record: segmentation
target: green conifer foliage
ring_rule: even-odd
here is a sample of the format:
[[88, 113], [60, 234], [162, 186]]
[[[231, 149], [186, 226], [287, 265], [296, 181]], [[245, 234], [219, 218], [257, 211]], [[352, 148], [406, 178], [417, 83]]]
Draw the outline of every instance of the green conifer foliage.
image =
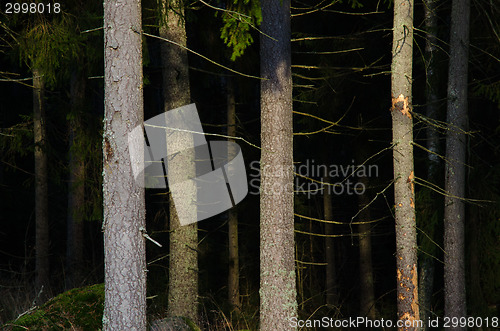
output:
[[228, 10], [223, 12], [222, 17], [224, 24], [221, 30], [221, 39], [223, 39], [225, 44], [232, 49], [231, 61], [235, 61], [238, 57], [242, 56], [246, 48], [252, 44], [254, 40], [251, 33], [251, 28], [256, 29], [256, 26], [260, 25], [262, 18], [260, 7], [260, 2], [257, 0], [233, 0], [228, 6]]

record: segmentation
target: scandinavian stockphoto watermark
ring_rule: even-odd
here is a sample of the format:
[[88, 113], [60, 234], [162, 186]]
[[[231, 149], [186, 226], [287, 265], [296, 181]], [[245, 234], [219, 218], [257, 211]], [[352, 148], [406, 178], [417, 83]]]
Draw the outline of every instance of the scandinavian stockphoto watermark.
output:
[[389, 319], [379, 318], [381, 319], [370, 319], [366, 317], [350, 317], [342, 319], [337, 319], [326, 316], [318, 319], [300, 319], [296, 317], [289, 318], [288, 322], [291, 328], [335, 328], [342, 329], [346, 328], [357, 329], [388, 329], [395, 328], [399, 329], [403, 328], [418, 329], [423, 329], [425, 325], [428, 328], [439, 328], [443, 329], [452, 328], [494, 328], [498, 329], [500, 325], [500, 321], [498, 317], [475, 317], [471, 316], [465, 317], [442, 317], [435, 316], [426, 320], [414, 319], [402, 319], [394, 321]]
[[190, 104], [153, 117], [131, 131], [128, 136], [129, 149], [133, 172], [136, 182], [143, 187], [165, 189], [168, 183], [181, 225], [186, 225], [200, 221], [226, 211], [240, 202], [248, 194], [248, 186], [242, 152], [238, 144], [230, 141], [211, 141], [207, 143], [195, 104]]
[[292, 328], [338, 328], [342, 329], [347, 328], [359, 328], [363, 329], [384, 328], [391, 328], [395, 327], [400, 328], [414, 328], [418, 329], [423, 328], [424, 322], [420, 320], [400, 320], [394, 321], [382, 318], [374, 320], [364, 317], [351, 317], [343, 319], [336, 319], [328, 317], [324, 317], [320, 319], [308, 319], [304, 320], [293, 317], [289, 319], [289, 326]]
[[[378, 165], [356, 164], [353, 159], [350, 164], [324, 164], [318, 163], [313, 159], [308, 159], [299, 164], [295, 164], [290, 170], [294, 173], [293, 186], [294, 193], [300, 195], [305, 195], [309, 198], [316, 195], [321, 195], [327, 192], [333, 195], [361, 195], [365, 193], [366, 189], [365, 181], [359, 180], [363, 177], [378, 177], [379, 173]], [[261, 182], [261, 176], [263, 173], [271, 176], [282, 176], [287, 169], [278, 169], [267, 166], [261, 167], [259, 160], [250, 162], [249, 184], [250, 188], [249, 193], [256, 196], [262, 192]], [[277, 193], [287, 188], [277, 187], [271, 187], [270, 190]], [[324, 181], [327, 176], [329, 178], [329, 182]]]

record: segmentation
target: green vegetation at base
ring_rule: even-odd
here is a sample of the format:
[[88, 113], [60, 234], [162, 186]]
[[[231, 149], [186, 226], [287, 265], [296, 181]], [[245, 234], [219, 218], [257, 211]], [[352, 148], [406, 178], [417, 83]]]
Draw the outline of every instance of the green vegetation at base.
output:
[[98, 284], [90, 286], [74, 289], [63, 293], [53, 298], [43, 305], [11, 322], [3, 326], [7, 330], [63, 330], [68, 329], [91, 330], [98, 330], [102, 328], [102, 319], [104, 303], [104, 284]]

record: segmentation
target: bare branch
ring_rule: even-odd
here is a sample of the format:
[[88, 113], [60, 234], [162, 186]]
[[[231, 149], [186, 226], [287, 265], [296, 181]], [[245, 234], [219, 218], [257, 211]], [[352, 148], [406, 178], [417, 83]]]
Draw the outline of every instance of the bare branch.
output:
[[[147, 36], [161, 40], [168, 42], [184, 49], [189, 52], [194, 54], [222, 68], [237, 74], [245, 77], [258, 79], [261, 80], [265, 80], [265, 78], [250, 75], [242, 73], [231, 68], [225, 66], [217, 62], [212, 60], [205, 56], [182, 45], [168, 39], [164, 38], [144, 32], [141, 33], [146, 36]], [[139, 32], [135, 31], [135, 32], [140, 33], [142, 32]]]

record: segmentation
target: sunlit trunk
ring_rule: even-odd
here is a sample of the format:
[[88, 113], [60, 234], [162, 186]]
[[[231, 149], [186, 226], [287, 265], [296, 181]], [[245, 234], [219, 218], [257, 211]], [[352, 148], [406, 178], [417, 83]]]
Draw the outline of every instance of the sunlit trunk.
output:
[[293, 146], [292, 99], [290, 8], [290, 0], [270, 0], [261, 2], [262, 12], [260, 62], [262, 79], [261, 84], [261, 177], [260, 218], [260, 330], [290, 330], [290, 319], [297, 316], [296, 282], [294, 241]]
[[[396, 248], [397, 274], [397, 296], [398, 318], [402, 320], [413, 321], [419, 319], [418, 293], [417, 247], [415, 209], [413, 139], [412, 100], [413, 28], [413, 0], [395, 0], [394, 5], [394, 14], [391, 77], [393, 153], [395, 207]], [[412, 327], [401, 327], [400, 330], [416, 330]]]
[[[104, 0], [104, 58], [105, 108], [103, 142], [103, 220], [105, 263], [105, 300], [103, 320], [103, 330], [146, 330], [146, 267], [145, 244], [143, 233], [145, 229], [145, 196], [144, 183], [134, 177], [128, 139], [129, 134], [134, 128], [143, 124], [143, 84], [142, 53], [141, 22], [141, 8], [140, 1], [126, 0], [119, 2]], [[133, 145], [138, 156], [144, 156], [143, 144]]]

